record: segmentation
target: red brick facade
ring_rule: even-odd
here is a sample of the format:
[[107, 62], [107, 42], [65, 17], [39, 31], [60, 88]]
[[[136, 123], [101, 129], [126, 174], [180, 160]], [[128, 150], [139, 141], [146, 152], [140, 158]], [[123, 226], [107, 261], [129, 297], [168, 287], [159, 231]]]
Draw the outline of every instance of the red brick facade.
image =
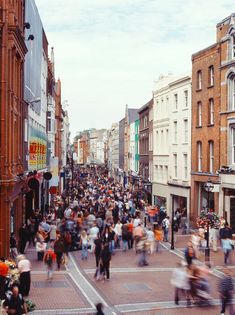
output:
[[[198, 52], [192, 56], [192, 147], [191, 206], [191, 218], [196, 217], [202, 208], [207, 208], [208, 196], [210, 200], [210, 208], [212, 208], [218, 213], [224, 215], [224, 205], [224, 198], [221, 194], [221, 177], [219, 177], [218, 172], [223, 165], [231, 165], [231, 153], [230, 124], [235, 124], [235, 100], [232, 109], [228, 107], [230, 102], [228, 92], [229, 88], [228, 83], [230, 74], [235, 78], [235, 39], [234, 42], [234, 56], [230, 57], [231, 33], [235, 35], [234, 14], [217, 24], [217, 42], [213, 45], [203, 50]], [[212, 192], [208, 195], [205, 191], [204, 184], [209, 179], [220, 188]], [[233, 98], [235, 99], [235, 92]]]
[[21, 180], [19, 174], [23, 174], [23, 134], [25, 111], [25, 105], [23, 99], [23, 73], [24, 59], [27, 49], [24, 40], [23, 32], [24, 14], [24, 1], [0, 1], [0, 62], [1, 66], [0, 75], [0, 102], [1, 106], [0, 111], [0, 183], [0, 256], [7, 256], [9, 252], [9, 242], [10, 232], [14, 230], [18, 231], [23, 221], [23, 196], [21, 192]]

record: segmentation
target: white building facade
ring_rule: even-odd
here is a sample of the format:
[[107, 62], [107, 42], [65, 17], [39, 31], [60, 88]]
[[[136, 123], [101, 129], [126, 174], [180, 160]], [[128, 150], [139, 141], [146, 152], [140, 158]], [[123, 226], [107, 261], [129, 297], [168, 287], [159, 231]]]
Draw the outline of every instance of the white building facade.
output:
[[153, 168], [152, 172], [153, 178], [153, 203], [159, 207], [166, 208], [169, 215], [178, 208], [186, 208], [189, 212], [190, 202], [190, 177], [191, 155], [191, 78], [188, 76], [175, 77], [171, 75], [166, 76], [161, 76], [156, 83], [156, 88], [153, 94], [154, 99], [153, 106]]
[[174, 211], [177, 209], [186, 209], [187, 213], [190, 214], [190, 181], [191, 159], [191, 77], [186, 75], [179, 78], [175, 81], [169, 83], [169, 155], [168, 190], [169, 210]]

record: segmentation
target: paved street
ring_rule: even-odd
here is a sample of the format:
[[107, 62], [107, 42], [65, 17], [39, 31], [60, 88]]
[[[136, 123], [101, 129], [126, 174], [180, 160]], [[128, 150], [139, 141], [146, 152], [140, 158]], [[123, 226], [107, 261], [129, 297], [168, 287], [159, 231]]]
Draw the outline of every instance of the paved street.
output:
[[[27, 256], [31, 259], [33, 266], [31, 291], [29, 298], [37, 304], [37, 309], [33, 313], [34, 315], [45, 314], [92, 314], [95, 310], [95, 304], [100, 301], [105, 305], [105, 314], [145, 314], [158, 315], [189, 314], [189, 308], [186, 308], [186, 302], [182, 300], [177, 308], [174, 302], [174, 289], [170, 283], [171, 273], [177, 262], [181, 260], [182, 252], [180, 248], [183, 248], [189, 236], [178, 236], [175, 250], [171, 252], [169, 243], [163, 243], [163, 249], [161, 253], [156, 253], [148, 257], [149, 266], [143, 267], [138, 267], [138, 255], [132, 250], [127, 252], [117, 251], [113, 257], [111, 263], [111, 280], [104, 282], [94, 280], [95, 264], [94, 255], [89, 252], [88, 261], [81, 261], [81, 251], [69, 253], [69, 262], [65, 269], [55, 273], [52, 282], [46, 280], [46, 275], [43, 263], [36, 261], [36, 254], [33, 248], [28, 249]], [[212, 264], [212, 273], [210, 277], [214, 307], [209, 308], [192, 306], [190, 309], [190, 314], [219, 314], [220, 309], [219, 304], [219, 297], [216, 289], [218, 278], [222, 275], [220, 270], [223, 260], [223, 256], [220, 251], [216, 253], [211, 252]], [[202, 254], [201, 261], [205, 258]]]

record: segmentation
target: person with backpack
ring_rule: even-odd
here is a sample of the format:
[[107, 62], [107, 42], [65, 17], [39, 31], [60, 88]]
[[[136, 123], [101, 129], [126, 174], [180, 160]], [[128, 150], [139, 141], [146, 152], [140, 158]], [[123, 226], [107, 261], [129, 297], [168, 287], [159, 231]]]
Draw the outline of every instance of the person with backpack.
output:
[[56, 256], [52, 248], [49, 248], [45, 253], [43, 260], [46, 266], [47, 272], [47, 280], [51, 280], [52, 279], [53, 271], [53, 265], [56, 260]]
[[12, 314], [19, 315], [28, 314], [27, 307], [25, 302], [22, 296], [19, 292], [19, 289], [17, 285], [15, 283], [12, 287], [12, 291], [11, 294], [7, 295], [5, 300], [4, 301], [3, 306], [6, 311], [7, 314]]

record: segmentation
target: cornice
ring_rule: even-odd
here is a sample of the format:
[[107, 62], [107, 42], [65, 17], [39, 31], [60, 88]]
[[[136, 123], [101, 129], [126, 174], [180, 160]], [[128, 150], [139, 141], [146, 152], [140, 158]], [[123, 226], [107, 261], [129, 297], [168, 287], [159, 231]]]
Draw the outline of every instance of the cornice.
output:
[[19, 49], [19, 52], [22, 58], [22, 60], [28, 51], [27, 47], [25, 43], [25, 39], [19, 27], [20, 26], [16, 26], [12, 25], [13, 26], [9, 26], [8, 29], [9, 34], [12, 34], [15, 40], [15, 42]]

